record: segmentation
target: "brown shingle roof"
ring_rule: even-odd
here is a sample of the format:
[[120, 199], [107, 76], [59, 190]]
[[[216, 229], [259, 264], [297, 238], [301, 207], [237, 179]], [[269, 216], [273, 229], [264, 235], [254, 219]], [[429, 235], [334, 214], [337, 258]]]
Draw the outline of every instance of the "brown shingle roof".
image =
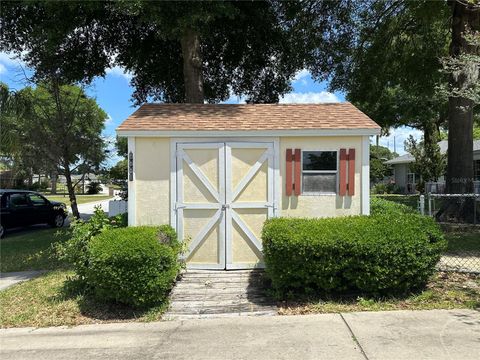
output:
[[257, 130], [308, 130], [367, 129], [376, 130], [381, 129], [375, 122], [350, 103], [325, 103], [321, 104], [186, 104], [144, 104], [123, 122], [116, 130], [120, 132], [125, 131], [234, 131]]

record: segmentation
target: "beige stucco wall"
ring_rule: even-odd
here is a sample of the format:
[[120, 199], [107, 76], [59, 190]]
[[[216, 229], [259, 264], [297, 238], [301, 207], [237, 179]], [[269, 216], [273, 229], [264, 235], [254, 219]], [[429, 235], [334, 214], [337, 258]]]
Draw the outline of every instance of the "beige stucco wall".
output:
[[[361, 180], [362, 158], [362, 136], [352, 136], [350, 137], [282, 137], [279, 142], [280, 146], [279, 156], [280, 160], [280, 179], [276, 179], [280, 187], [280, 199], [279, 204], [281, 216], [302, 217], [326, 217], [361, 214]], [[342, 148], [356, 148], [355, 175], [355, 194], [352, 198], [348, 196], [342, 197], [335, 195], [303, 195], [286, 197], [285, 192], [285, 153], [287, 148], [307, 150], [329, 150], [336, 151]], [[146, 138], [136, 137], [135, 142], [135, 180], [133, 185], [135, 192], [135, 225], [141, 225], [170, 224], [170, 138]]]
[[[300, 217], [329, 217], [349, 215], [356, 215], [361, 213], [361, 182], [362, 140], [362, 136], [354, 136], [350, 137], [286, 137], [280, 138], [280, 163], [281, 185], [281, 216]], [[304, 195], [287, 197], [285, 194], [285, 166], [286, 168], [285, 154], [287, 148], [306, 150], [324, 150], [337, 151], [341, 148], [355, 148], [355, 195], [351, 197], [326, 194], [318, 195]]]
[[151, 225], [168, 224], [170, 220], [170, 138], [135, 138], [135, 211], [135, 225]]

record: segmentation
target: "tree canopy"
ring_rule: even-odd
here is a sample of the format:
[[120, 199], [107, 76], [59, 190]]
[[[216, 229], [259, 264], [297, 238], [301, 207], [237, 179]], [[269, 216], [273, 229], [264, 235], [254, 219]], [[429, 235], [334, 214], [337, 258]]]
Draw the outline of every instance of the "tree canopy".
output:
[[371, 5], [358, 13], [357, 33], [353, 38], [346, 56], [334, 63], [334, 74], [331, 85], [332, 89], [340, 89], [345, 91], [348, 99], [358, 106], [385, 129], [405, 125], [412, 126], [423, 130], [428, 129], [428, 124], [434, 122], [437, 126], [445, 124], [447, 107], [445, 99], [439, 98], [436, 94], [436, 86], [449, 80], [441, 73], [441, 57], [448, 55], [450, 29], [448, 25], [451, 12], [446, 2], [408, 1], [389, 0], [387, 1], [372, 1]]
[[[225, 101], [231, 95], [244, 96], [251, 102], [277, 102], [280, 96], [291, 90], [290, 83], [297, 71], [303, 68], [307, 57], [314, 54], [318, 63], [325, 60], [317, 71], [324, 73], [329, 66], [330, 52], [339, 47], [340, 31], [336, 25], [346, 23], [336, 20], [348, 15], [349, 2], [309, 1], [302, 3], [275, 1], [249, 2], [226, 1], [182, 2], [153, 2], [136, 0], [95, 2], [70, 1], [61, 5], [54, 1], [36, 2], [13, 1], [2, 3], [0, 47], [4, 50], [19, 54], [34, 71], [37, 80], [54, 76], [66, 82], [90, 82], [95, 76], [104, 76], [106, 67], [117, 65], [123, 67], [132, 74], [133, 98], [137, 104], [150, 100], [170, 102], [186, 102], [188, 93], [201, 91], [202, 100], [213, 102]], [[316, 13], [304, 13], [304, 6]], [[309, 32], [303, 28], [308, 22]]]
[[[77, 86], [60, 86], [54, 83], [39, 82], [35, 87], [27, 87], [19, 91], [15, 95], [17, 102], [21, 101], [21, 111], [12, 112], [11, 108], [1, 108], [2, 125], [8, 125], [8, 132], [6, 136], [11, 144], [21, 144], [21, 146], [14, 146], [2, 147], [2, 155], [11, 158], [16, 165], [28, 162], [25, 166], [29, 165], [33, 167], [52, 170], [66, 177], [67, 186], [74, 215], [78, 217], [74, 187], [71, 176], [74, 171], [81, 168], [83, 173], [99, 170], [100, 166], [106, 157], [106, 147], [101, 135], [107, 115], [97, 104], [94, 99], [87, 97], [83, 89]], [[2, 84], [2, 92], [8, 92], [8, 88]], [[6, 130], [2, 128], [2, 133]]]
[[370, 147], [370, 180], [374, 183], [378, 182], [382, 180], [386, 177], [393, 175], [393, 169], [391, 165], [384, 164], [388, 161], [399, 155], [391, 151], [387, 147], [374, 145]]

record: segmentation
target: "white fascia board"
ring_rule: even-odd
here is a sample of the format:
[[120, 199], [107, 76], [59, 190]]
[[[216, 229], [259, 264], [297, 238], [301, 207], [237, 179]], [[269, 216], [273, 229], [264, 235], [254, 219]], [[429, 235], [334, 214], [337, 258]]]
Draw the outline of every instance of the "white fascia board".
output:
[[228, 137], [241, 137], [245, 136], [254, 137], [267, 137], [271, 136], [282, 137], [307, 136], [363, 136], [380, 135], [380, 129], [373, 129], [369, 128], [367, 129], [314, 129], [274, 130], [244, 130], [222, 131], [209, 130], [207, 131], [192, 130], [176, 131], [154, 130], [117, 130], [117, 135], [123, 137], [208, 137], [217, 137], [221, 138]]
[[408, 159], [404, 160], [394, 161], [395, 160], [386, 161], [385, 164], [389, 165], [393, 165], [406, 164], [413, 163], [414, 161], [414, 159]]

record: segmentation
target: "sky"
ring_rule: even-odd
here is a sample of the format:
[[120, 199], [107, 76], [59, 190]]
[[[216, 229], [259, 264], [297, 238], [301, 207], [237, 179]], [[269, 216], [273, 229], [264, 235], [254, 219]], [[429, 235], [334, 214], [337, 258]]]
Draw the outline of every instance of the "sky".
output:
[[[131, 100], [133, 89], [129, 84], [132, 76], [119, 67], [115, 67], [107, 70], [105, 78], [96, 78], [90, 87], [86, 88], [88, 95], [94, 98], [103, 110], [108, 114], [103, 135], [110, 140], [114, 139], [116, 127], [136, 109]], [[338, 92], [332, 93], [327, 90], [328, 84], [324, 82], [319, 83], [314, 81], [307, 70], [302, 70], [297, 74], [292, 83], [293, 91], [280, 98], [280, 103], [309, 103], [340, 102], [345, 101], [345, 94]], [[24, 77], [24, 70], [27, 75], [32, 74], [25, 65], [7, 53], [0, 52], [0, 81], [4, 82], [12, 89], [18, 90], [25, 86]], [[379, 144], [385, 146], [401, 155], [405, 153], [404, 142], [410, 134], [419, 139], [421, 135], [421, 131], [407, 127], [391, 129], [389, 136], [380, 137]], [[243, 103], [243, 99], [233, 96], [225, 103]], [[109, 165], [114, 165], [119, 159], [116, 155], [107, 161]], [[372, 144], [376, 140], [372, 138]]]

